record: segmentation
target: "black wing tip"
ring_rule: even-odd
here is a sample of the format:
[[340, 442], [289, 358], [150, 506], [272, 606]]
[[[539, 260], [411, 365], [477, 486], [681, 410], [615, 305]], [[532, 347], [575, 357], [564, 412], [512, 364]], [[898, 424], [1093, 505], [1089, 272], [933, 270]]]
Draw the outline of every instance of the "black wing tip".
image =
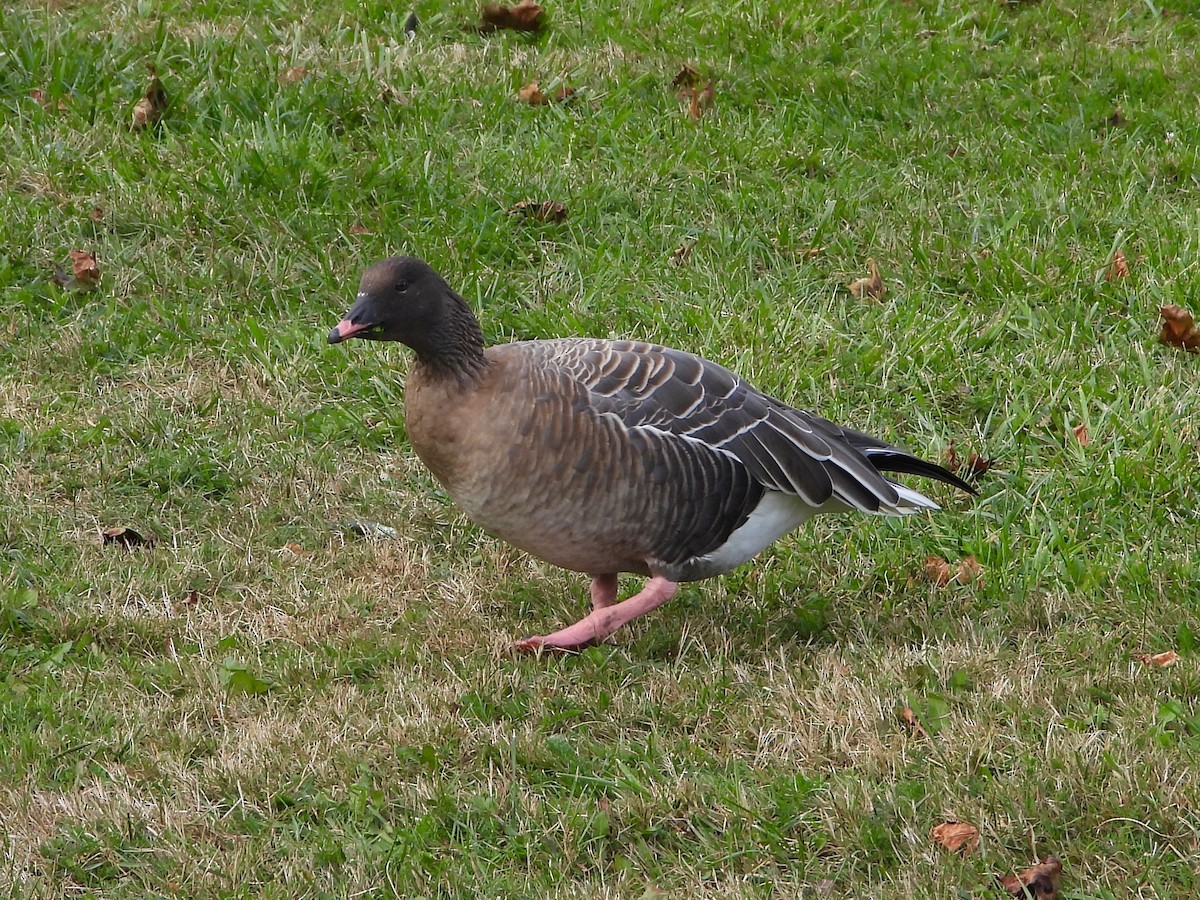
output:
[[875, 452], [866, 454], [868, 459], [876, 469], [882, 472], [894, 472], [914, 475], [928, 478], [948, 484], [974, 496], [980, 495], [978, 489], [942, 465], [919, 458], [898, 450], [887, 452]]
[[956, 487], [973, 496], [978, 496], [980, 492], [977, 488], [949, 470], [937, 464], [929, 464], [935, 465], [940, 474], [930, 476], [938, 480]]

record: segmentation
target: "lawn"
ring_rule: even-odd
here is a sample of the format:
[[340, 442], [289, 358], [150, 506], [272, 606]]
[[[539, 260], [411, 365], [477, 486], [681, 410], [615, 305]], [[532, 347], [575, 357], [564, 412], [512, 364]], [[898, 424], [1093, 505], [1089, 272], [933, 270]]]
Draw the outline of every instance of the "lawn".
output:
[[[404, 35], [410, 8], [387, 2], [13, 2], [0, 17], [0, 657], [0, 888], [28, 897], [1000, 897], [996, 880], [1052, 854], [1064, 863], [1059, 898], [1174, 898], [1200, 895], [1200, 508], [1200, 357], [1158, 342], [1159, 307], [1175, 303], [1200, 316], [1200, 10], [1189, 0], [814, 2], [810, 0], [548, 0], [542, 31], [480, 33], [476, 2], [418, 0], [416, 35]], [[694, 585], [602, 646], [569, 657], [512, 657], [510, 641], [571, 623], [588, 609], [586, 578], [546, 566], [474, 529], [413, 456], [403, 426], [404, 347], [324, 343], [370, 262], [398, 252], [424, 256], [473, 304], [490, 341], [580, 335], [647, 338], [706, 355], [782, 399], [933, 458], [990, 459], [975, 499], [931, 486], [944, 511], [899, 521], [847, 516], [815, 520], [733, 574]], [[133, 130], [133, 107], [149, 86], [152, 63], [170, 100], [159, 125]], [[94, 254], [102, 276], [94, 291], [54, 283], [71, 250]], [[711, 106], [678, 96], [671, 82], [685, 63], [714, 85]], [[979, 845], [952, 852], [931, 836], [946, 821], [977, 826]], [[927, 558], [981, 564], [981, 577], [938, 585]], [[846, 288], [877, 261], [886, 293], [859, 299]], [[577, 87], [567, 102], [530, 106], [517, 93], [535, 79], [546, 94]], [[562, 222], [511, 211], [519, 201], [562, 203]], [[396, 535], [366, 540], [349, 522], [383, 523]], [[122, 526], [154, 542], [132, 547], [101, 532]], [[1174, 666], [1142, 661], [1173, 650]]]

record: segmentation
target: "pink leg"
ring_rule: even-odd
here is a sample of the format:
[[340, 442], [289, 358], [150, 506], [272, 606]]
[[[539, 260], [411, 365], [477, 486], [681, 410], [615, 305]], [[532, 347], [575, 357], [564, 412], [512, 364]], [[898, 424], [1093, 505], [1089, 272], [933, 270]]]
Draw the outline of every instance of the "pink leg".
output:
[[612, 606], [616, 601], [618, 585], [618, 576], [614, 574], [595, 576], [592, 581], [590, 588], [591, 598], [594, 609], [600, 609]]
[[[529, 637], [514, 644], [513, 649], [520, 652], [536, 652], [543, 649], [572, 651], [603, 641], [623, 625], [663, 604], [677, 592], [678, 585], [661, 576], [654, 576], [648, 580], [639, 593], [619, 603], [608, 605], [598, 605], [588, 616], [576, 623], [550, 635]], [[593, 587], [593, 599], [598, 592], [595, 581]], [[601, 595], [602, 600], [606, 597], [606, 593]]]

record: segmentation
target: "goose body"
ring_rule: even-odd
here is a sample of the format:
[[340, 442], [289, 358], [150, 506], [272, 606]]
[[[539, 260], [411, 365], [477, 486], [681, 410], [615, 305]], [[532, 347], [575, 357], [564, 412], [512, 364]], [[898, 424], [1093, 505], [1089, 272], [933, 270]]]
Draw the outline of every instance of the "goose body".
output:
[[[406, 342], [417, 352], [404, 392], [407, 431], [414, 450], [469, 518], [498, 537], [554, 565], [592, 575], [593, 613], [567, 629], [519, 642], [520, 649], [570, 649], [601, 640], [633, 618], [671, 598], [678, 583], [708, 578], [739, 566], [816, 513], [857, 511], [879, 515], [902, 515], [939, 507], [925, 496], [886, 477], [885, 470], [923, 475], [974, 491], [949, 471], [872, 437], [786, 405], [758, 391], [724, 367], [685, 352], [649, 343], [581, 338], [518, 342], [486, 348], [470, 307], [428, 265], [412, 257], [394, 257], [367, 269], [353, 308], [328, 336], [332, 344], [353, 336]], [[617, 574], [634, 573], [650, 577], [642, 593], [617, 604]]]

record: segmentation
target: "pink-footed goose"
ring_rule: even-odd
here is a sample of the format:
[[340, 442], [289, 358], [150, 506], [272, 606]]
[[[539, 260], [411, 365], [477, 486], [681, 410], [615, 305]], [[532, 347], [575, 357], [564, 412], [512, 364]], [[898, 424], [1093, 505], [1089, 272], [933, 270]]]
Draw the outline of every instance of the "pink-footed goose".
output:
[[[928, 498], [880, 473], [900, 472], [933, 478], [974, 494], [971, 487], [946, 469], [865, 434], [842, 427], [764, 395], [721, 366], [681, 351], [637, 341], [582, 338], [526, 341], [485, 348], [480, 327], [469, 305], [426, 263], [414, 257], [392, 257], [367, 268], [351, 310], [328, 335], [331, 344], [353, 337], [402, 342], [416, 351], [405, 389], [407, 431], [414, 450], [468, 516], [487, 531], [552, 564], [591, 575], [592, 613], [565, 629], [517, 642], [517, 650], [574, 649], [602, 641], [626, 623], [671, 599], [679, 584], [724, 573], [745, 562], [816, 513], [852, 511], [899, 516], [939, 507]], [[641, 592], [617, 603], [618, 573], [649, 576]]]

